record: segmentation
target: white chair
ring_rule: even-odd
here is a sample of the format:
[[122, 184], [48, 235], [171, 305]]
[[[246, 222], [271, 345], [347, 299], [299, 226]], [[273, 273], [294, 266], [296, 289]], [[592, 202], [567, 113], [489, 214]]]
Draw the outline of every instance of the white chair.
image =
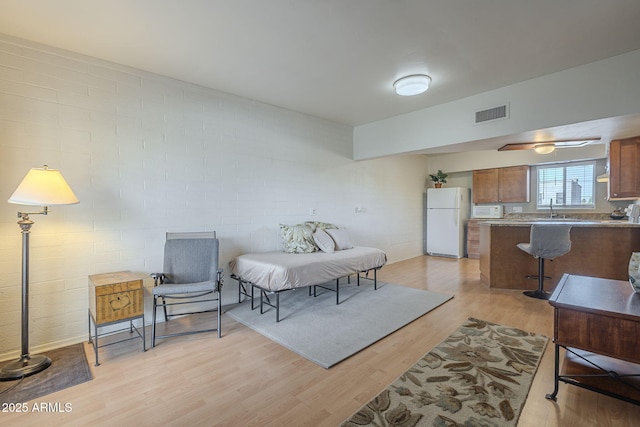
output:
[[[218, 267], [219, 255], [219, 242], [214, 232], [198, 232], [194, 233], [167, 233], [164, 251], [164, 264], [162, 273], [155, 273], [151, 275], [155, 280], [153, 292], [152, 347], [155, 347], [155, 339], [173, 336], [205, 332], [217, 331], [218, 339], [221, 335], [221, 305], [222, 269]], [[200, 330], [191, 330], [178, 333], [156, 336], [156, 312], [158, 306], [162, 307], [166, 323], [171, 317], [213, 311], [217, 311], [217, 323], [216, 328]], [[192, 312], [167, 313], [167, 306], [206, 302], [213, 301], [217, 303], [215, 308], [211, 309]], [[175, 299], [175, 302], [167, 302]]]
[[571, 250], [571, 246], [570, 233], [571, 225], [563, 224], [532, 224], [530, 234], [530, 242], [517, 244], [518, 248], [533, 256], [538, 259], [538, 275], [528, 275], [524, 277], [538, 280], [538, 288], [533, 291], [525, 291], [524, 294], [530, 297], [541, 299], [549, 299], [550, 294], [544, 290], [544, 280], [551, 278], [544, 275], [544, 261], [554, 259], [567, 253]]

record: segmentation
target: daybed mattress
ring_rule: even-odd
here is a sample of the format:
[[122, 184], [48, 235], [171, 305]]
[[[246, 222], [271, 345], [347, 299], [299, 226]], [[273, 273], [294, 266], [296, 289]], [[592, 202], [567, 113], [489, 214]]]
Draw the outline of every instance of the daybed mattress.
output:
[[386, 264], [387, 256], [381, 249], [357, 246], [350, 249], [337, 251], [333, 253], [319, 252], [301, 254], [297, 253], [275, 252], [256, 253], [240, 255], [229, 263], [232, 274], [263, 289], [271, 291], [277, 291], [317, 285], [349, 275], [381, 267]]

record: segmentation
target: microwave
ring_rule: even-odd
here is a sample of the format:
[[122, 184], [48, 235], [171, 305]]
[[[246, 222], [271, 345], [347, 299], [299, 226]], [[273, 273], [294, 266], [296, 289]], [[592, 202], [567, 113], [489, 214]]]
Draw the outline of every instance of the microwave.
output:
[[475, 218], [503, 218], [503, 205], [481, 205], [479, 206], [473, 206], [472, 217]]

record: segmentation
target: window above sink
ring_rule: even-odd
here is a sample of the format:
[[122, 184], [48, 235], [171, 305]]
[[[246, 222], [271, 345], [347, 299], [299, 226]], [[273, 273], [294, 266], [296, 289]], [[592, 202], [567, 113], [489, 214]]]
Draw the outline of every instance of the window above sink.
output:
[[568, 162], [536, 166], [537, 178], [537, 199], [536, 206], [537, 210], [554, 209], [595, 209], [595, 161], [586, 161], [582, 162]]

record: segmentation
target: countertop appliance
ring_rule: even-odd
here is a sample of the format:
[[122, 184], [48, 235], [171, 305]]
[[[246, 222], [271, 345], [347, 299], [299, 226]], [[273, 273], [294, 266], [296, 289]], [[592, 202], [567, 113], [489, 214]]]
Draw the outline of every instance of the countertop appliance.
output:
[[437, 189], [433, 188], [427, 189], [426, 226], [427, 239], [426, 237], [427, 254], [431, 255], [461, 258], [466, 255], [466, 225], [470, 212], [470, 190], [466, 188], [455, 187]]
[[472, 218], [494, 218], [498, 219], [503, 217], [503, 205], [477, 205], [472, 207]]
[[639, 223], [640, 221], [640, 205], [635, 204], [631, 204], [625, 209], [625, 213], [626, 211], [628, 216], [628, 221], [631, 223]]
[[504, 207], [501, 205], [477, 205], [471, 207], [471, 218], [502, 218], [504, 214]]

